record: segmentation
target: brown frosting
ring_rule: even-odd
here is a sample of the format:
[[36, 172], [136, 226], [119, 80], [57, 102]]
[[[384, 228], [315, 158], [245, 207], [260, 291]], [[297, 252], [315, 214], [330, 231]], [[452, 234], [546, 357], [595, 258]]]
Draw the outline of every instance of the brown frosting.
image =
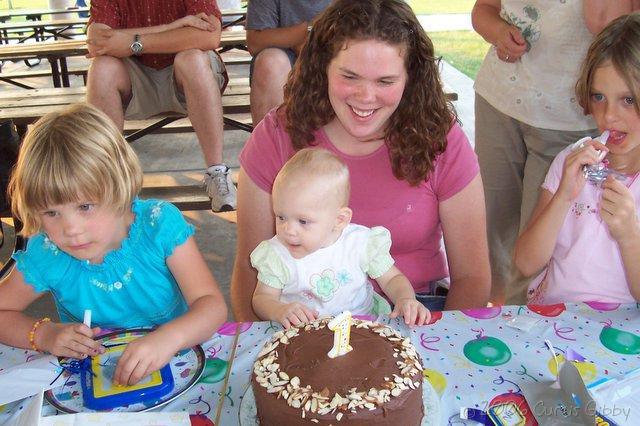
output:
[[389, 327], [368, 321], [352, 320], [350, 344], [354, 349], [345, 355], [330, 359], [327, 354], [333, 345], [333, 332], [327, 328], [328, 319], [322, 319], [306, 325], [302, 328], [294, 328], [276, 333], [263, 349], [254, 365], [252, 383], [260, 425], [346, 424], [407, 425], [419, 425], [423, 414], [422, 393], [422, 368], [419, 358], [411, 342]]

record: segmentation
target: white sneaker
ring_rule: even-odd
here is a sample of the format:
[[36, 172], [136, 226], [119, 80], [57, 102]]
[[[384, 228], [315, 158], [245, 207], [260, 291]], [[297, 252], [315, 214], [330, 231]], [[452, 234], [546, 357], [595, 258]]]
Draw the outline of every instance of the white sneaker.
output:
[[229, 168], [224, 164], [210, 166], [205, 173], [204, 180], [204, 184], [211, 200], [212, 211], [217, 212], [230, 211], [235, 210], [237, 205], [236, 196], [236, 189], [232, 181]]

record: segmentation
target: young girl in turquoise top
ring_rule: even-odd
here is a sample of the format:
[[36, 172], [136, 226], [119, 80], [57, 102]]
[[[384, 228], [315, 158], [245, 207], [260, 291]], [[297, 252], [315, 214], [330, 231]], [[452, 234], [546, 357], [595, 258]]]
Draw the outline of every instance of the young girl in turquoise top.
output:
[[[30, 237], [26, 249], [15, 254], [16, 266], [0, 285], [0, 323], [12, 326], [0, 328], [0, 342], [13, 346], [49, 352], [58, 356], [82, 358], [104, 352], [104, 348], [92, 339], [104, 328], [158, 326], [156, 330], [130, 343], [118, 363], [113, 379], [115, 383], [130, 385], [165, 365], [177, 351], [207, 340], [226, 319], [227, 311], [223, 297], [193, 238], [194, 229], [172, 204], [156, 200], [140, 200], [136, 198], [142, 184], [142, 172], [136, 155], [110, 120], [98, 110], [88, 105], [76, 105], [63, 112], [50, 114], [39, 120], [23, 142], [9, 188], [13, 212], [24, 224], [22, 234]], [[29, 304], [43, 295], [46, 290], [53, 295], [62, 322], [56, 323], [45, 318], [39, 320], [21, 313]], [[82, 324], [83, 311], [91, 308], [94, 329]]]

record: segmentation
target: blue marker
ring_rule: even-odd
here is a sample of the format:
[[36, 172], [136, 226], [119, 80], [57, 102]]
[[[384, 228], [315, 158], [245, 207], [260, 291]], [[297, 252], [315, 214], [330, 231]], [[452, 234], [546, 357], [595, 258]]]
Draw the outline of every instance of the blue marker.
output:
[[471, 408], [466, 408], [462, 407], [460, 410], [460, 418], [466, 420], [472, 420], [487, 426], [494, 426], [494, 424], [489, 417], [483, 410]]

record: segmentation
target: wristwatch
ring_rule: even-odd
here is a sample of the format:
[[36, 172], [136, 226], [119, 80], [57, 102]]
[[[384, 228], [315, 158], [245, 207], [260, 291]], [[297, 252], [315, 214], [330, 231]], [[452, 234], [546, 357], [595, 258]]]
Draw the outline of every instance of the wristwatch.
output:
[[138, 56], [142, 55], [143, 51], [143, 45], [140, 39], [140, 35], [139, 34], [135, 34], [133, 43], [132, 43], [130, 47], [133, 54], [133, 55]]

